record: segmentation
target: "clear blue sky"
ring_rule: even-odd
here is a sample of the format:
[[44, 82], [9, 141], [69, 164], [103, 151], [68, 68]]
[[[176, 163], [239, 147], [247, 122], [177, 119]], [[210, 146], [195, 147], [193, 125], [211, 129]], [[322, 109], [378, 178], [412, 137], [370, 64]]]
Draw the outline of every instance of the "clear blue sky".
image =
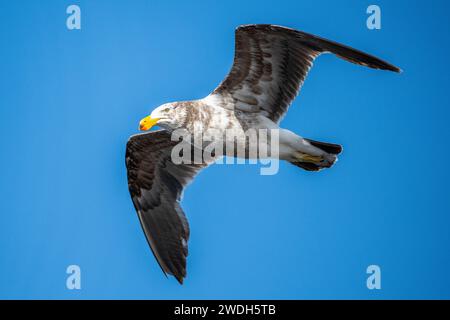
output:
[[[450, 47], [448, 14], [450, 7], [447, 1], [374, 1], [382, 8], [382, 30], [370, 32], [365, 25], [368, 1], [248, 1], [244, 2], [180, 1], [0, 1], [0, 150], [0, 298], [289, 298], [450, 298], [449, 213], [449, 71], [448, 54]], [[214, 166], [202, 172], [185, 193], [183, 204], [191, 225], [190, 251], [186, 284], [180, 287], [173, 278], [165, 279], [149, 249], [128, 194], [124, 158], [127, 137], [137, 132], [138, 120], [163, 102], [204, 97], [224, 78], [232, 62], [235, 26], [249, 23], [273, 23], [308, 31], [367, 51], [402, 67], [402, 75], [359, 67], [330, 56], [320, 56], [282, 125], [308, 138], [344, 144], [344, 152], [334, 168], [313, 174], [284, 163], [276, 176], [260, 176], [258, 166]], [[77, 3], [82, 9], [82, 31], [69, 31], [66, 27], [66, 6]], [[82, 269], [82, 291], [66, 290], [66, 266], [77, 263]], [[372, 292], [366, 288], [366, 267], [374, 263], [382, 268], [382, 290]]]

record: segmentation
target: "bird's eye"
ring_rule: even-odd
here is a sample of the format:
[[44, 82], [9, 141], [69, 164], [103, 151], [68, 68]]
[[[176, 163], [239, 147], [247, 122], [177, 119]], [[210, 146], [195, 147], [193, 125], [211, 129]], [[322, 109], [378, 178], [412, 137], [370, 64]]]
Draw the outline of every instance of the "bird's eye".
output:
[[169, 112], [170, 110], [170, 108], [167, 108], [163, 109], [163, 112]]

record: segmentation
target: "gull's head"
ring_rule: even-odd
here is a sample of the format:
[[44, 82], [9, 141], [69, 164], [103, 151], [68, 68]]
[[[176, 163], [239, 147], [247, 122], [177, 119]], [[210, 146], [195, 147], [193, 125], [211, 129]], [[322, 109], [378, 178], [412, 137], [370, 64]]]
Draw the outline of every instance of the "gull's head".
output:
[[141, 131], [145, 131], [149, 130], [156, 125], [168, 128], [170, 128], [175, 125], [176, 121], [175, 112], [175, 108], [174, 104], [168, 103], [160, 106], [153, 110], [150, 115], [144, 118], [140, 121], [139, 128]]

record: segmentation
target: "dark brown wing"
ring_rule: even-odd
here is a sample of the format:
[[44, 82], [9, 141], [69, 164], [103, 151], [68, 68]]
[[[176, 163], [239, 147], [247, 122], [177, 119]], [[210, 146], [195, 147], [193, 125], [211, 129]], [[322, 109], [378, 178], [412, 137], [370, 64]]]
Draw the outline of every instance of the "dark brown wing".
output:
[[183, 189], [206, 164], [195, 164], [189, 165], [185, 164], [175, 165], [171, 160], [171, 150], [178, 142], [172, 141], [169, 132], [161, 130], [133, 136], [128, 140], [126, 152], [126, 162], [129, 190], [144, 232], [152, 251], [164, 273], [172, 274], [181, 284], [186, 274], [186, 258], [188, 254], [189, 224], [179, 203]]
[[391, 70], [399, 73], [400, 69], [375, 57], [341, 44], [306, 33], [283, 27], [271, 25], [245, 25], [237, 28], [235, 35], [235, 54], [234, 61], [231, 71], [221, 84], [215, 90], [212, 95], [218, 95], [224, 102], [224, 106], [234, 105], [234, 107], [247, 112], [260, 112], [275, 122], [279, 122], [298, 92], [315, 58], [322, 53], [328, 52], [333, 53], [347, 61], [377, 69]]

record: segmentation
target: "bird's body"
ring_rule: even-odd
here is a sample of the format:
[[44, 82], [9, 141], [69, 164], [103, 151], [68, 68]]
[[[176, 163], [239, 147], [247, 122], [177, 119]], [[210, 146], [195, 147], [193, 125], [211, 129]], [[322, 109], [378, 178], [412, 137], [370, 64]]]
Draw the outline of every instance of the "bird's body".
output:
[[[130, 192], [148, 241], [163, 271], [174, 275], [181, 284], [186, 274], [187, 243], [189, 236], [189, 226], [179, 203], [183, 189], [197, 172], [211, 163], [203, 158], [199, 161], [178, 163], [174, 161], [172, 152], [179, 141], [173, 137], [181, 130], [192, 138], [187, 142], [195, 150], [206, 151], [209, 141], [219, 142], [222, 147], [220, 154], [214, 153], [215, 158], [222, 155], [249, 158], [274, 157], [272, 139], [277, 138], [277, 158], [288, 161], [297, 166], [309, 171], [316, 171], [333, 165], [342, 149], [340, 145], [306, 139], [286, 129], [280, 128], [279, 124], [292, 101], [297, 95], [314, 59], [322, 53], [331, 52], [348, 61], [373, 68], [399, 72], [398, 68], [377, 58], [343, 45], [296, 30], [270, 25], [249, 25], [239, 27], [236, 31], [235, 59], [230, 73], [220, 85], [208, 96], [198, 100], [168, 103], [157, 108], [146, 118], [141, 121], [141, 129], [146, 130], [156, 124], [165, 129], [131, 137], [128, 143], [126, 159]], [[256, 136], [257, 150], [266, 149], [267, 153], [251, 152], [255, 142], [249, 138], [249, 133]], [[268, 135], [260, 140], [263, 132]]]
[[[203, 99], [190, 101], [168, 103], [174, 109], [173, 118], [178, 120], [178, 126], [161, 125], [169, 132], [182, 129], [186, 130], [192, 138], [190, 142], [203, 141], [202, 148], [206, 146], [213, 140], [223, 145], [223, 153], [216, 156], [224, 156], [261, 159], [274, 157], [272, 150], [271, 137], [273, 130], [277, 130], [278, 146], [276, 158], [288, 161], [296, 161], [303, 153], [315, 157], [324, 157], [317, 161], [329, 161], [323, 165], [332, 165], [336, 159], [335, 155], [327, 153], [291, 131], [279, 127], [279, 125], [260, 113], [249, 113], [237, 111], [233, 101], [224, 101], [213, 96], [209, 96]], [[258, 147], [266, 150], [265, 154], [249, 152], [252, 147], [249, 135], [254, 133], [257, 137], [261, 133], [267, 133], [265, 139], [257, 139]], [[165, 108], [167, 104], [161, 107]]]

